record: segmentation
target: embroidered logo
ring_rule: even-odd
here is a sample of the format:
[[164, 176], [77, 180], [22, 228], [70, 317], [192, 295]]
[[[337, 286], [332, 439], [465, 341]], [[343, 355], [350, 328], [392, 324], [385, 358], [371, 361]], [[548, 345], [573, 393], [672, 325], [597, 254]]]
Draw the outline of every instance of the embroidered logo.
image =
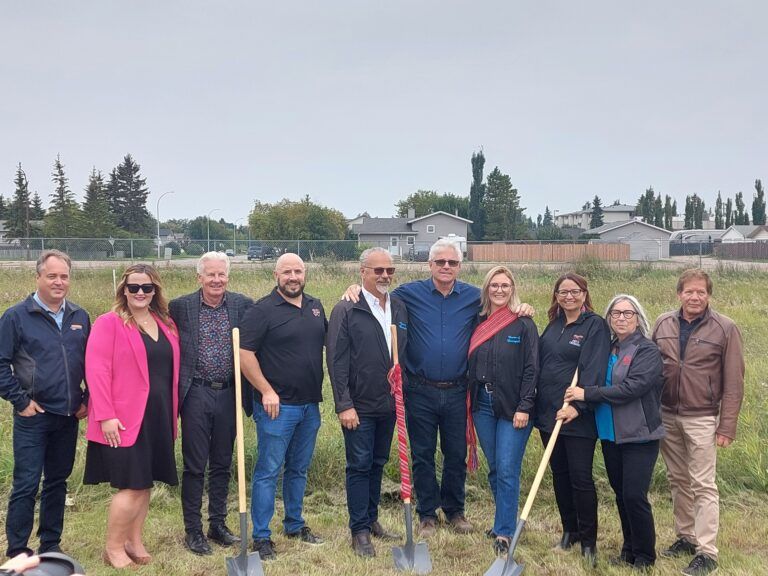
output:
[[320, 315], [320, 311], [318, 308], [314, 308], [313, 307], [312, 312], [315, 317], [319, 317]]
[[403, 330], [407, 330], [407, 324], [403, 322], [398, 322], [398, 328], [402, 329]]
[[83, 326], [79, 324], [72, 324], [70, 327], [71, 330], [82, 330], [83, 328]]
[[574, 334], [569, 342], [569, 344], [574, 346], [581, 347], [584, 336], [585, 335], [578, 334]]
[[512, 344], [517, 344], [521, 343], [521, 337], [519, 336], [508, 336], [507, 339], [507, 343]]
[[632, 358], [632, 357], [628, 355], [623, 357], [622, 362], [623, 365], [630, 365]]

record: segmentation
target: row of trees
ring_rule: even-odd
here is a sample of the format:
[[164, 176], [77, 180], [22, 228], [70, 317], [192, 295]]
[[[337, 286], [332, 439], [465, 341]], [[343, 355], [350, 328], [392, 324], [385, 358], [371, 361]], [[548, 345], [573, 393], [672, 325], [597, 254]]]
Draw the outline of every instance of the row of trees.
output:
[[139, 164], [129, 154], [110, 172], [106, 182], [101, 171], [93, 168], [89, 176], [82, 205], [74, 197], [60, 155], [55, 159], [51, 176], [53, 185], [48, 210], [44, 209], [38, 192], [30, 196], [28, 180], [20, 162], [14, 179], [15, 191], [8, 201], [0, 194], [0, 220], [6, 220], [6, 235], [11, 238], [42, 236], [52, 238], [90, 237], [101, 238], [109, 236], [124, 237], [145, 237], [151, 233], [154, 222], [146, 207], [149, 191], [146, 185], [146, 179], [141, 176]]

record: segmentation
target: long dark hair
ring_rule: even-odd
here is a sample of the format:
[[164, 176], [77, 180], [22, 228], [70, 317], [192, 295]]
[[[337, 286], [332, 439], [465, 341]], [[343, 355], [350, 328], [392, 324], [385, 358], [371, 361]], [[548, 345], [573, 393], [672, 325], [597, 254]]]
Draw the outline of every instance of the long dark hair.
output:
[[550, 322], [557, 318], [561, 311], [560, 305], [557, 300], [557, 292], [559, 289], [561, 284], [566, 280], [570, 280], [576, 284], [585, 294], [584, 306], [586, 310], [593, 311], [593, 309], [586, 279], [578, 274], [570, 272], [559, 277], [556, 282], [552, 294], [550, 307], [548, 310], [548, 318]]
[[148, 275], [154, 287], [154, 292], [152, 300], [149, 307], [150, 311], [156, 314], [164, 324], [173, 330], [174, 326], [173, 322], [170, 317], [168, 309], [168, 302], [163, 293], [163, 289], [160, 277], [156, 269], [152, 266], [148, 264], [134, 264], [125, 269], [116, 289], [115, 301], [113, 305], [112, 310], [122, 318], [125, 324], [130, 324], [137, 327], [129, 308], [124, 290], [130, 275], [135, 273]]

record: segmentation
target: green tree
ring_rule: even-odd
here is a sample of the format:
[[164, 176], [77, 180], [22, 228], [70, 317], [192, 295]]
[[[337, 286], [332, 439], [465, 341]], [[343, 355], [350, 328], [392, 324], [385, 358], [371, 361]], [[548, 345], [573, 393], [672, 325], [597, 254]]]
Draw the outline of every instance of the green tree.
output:
[[752, 222], [756, 225], [766, 225], [766, 204], [764, 190], [760, 179], [755, 179], [755, 187], [756, 193], [753, 200], [752, 207]]
[[0, 220], [5, 220], [7, 217], [7, 213], [8, 209], [4, 198], [0, 193]]
[[604, 218], [601, 199], [596, 195], [592, 201], [591, 210], [590, 228], [593, 229], [602, 226], [604, 222]]
[[724, 225], [726, 229], [735, 224], [735, 216], [733, 208], [733, 203], [730, 197], [726, 199], [725, 212], [725, 223]]
[[669, 195], [665, 195], [664, 214], [664, 228], [668, 230], [673, 230], [673, 217], [676, 216], [676, 204], [673, 206], [671, 198]]
[[703, 200], [695, 193], [692, 198], [693, 208], [693, 220], [695, 229], [703, 229], [703, 217], [705, 210], [705, 204]]
[[485, 159], [482, 149], [478, 152], [473, 154], [471, 159], [472, 173], [473, 178], [470, 190], [468, 218], [474, 222], [470, 226], [470, 237], [474, 240], [480, 241], [484, 239], [485, 231], [485, 224], [486, 216], [484, 211], [485, 201], [486, 186], [483, 181]]
[[83, 231], [86, 236], [96, 238], [100, 238], [110, 236], [114, 234], [114, 227], [107, 197], [106, 187], [101, 171], [97, 171], [95, 166], [90, 173], [88, 183], [85, 189], [85, 199], [83, 205]]
[[30, 209], [30, 219], [39, 221], [44, 219], [46, 211], [43, 207], [41, 198], [37, 192], [35, 192], [32, 197]]
[[30, 225], [30, 199], [26, 175], [22, 168], [21, 162], [17, 167], [16, 175], [14, 180], [15, 188], [13, 199], [7, 210], [6, 235], [10, 238], [22, 238], [29, 237], [31, 232]]
[[424, 216], [437, 211], [442, 211], [451, 214], [456, 214], [464, 219], [468, 217], [469, 202], [468, 198], [457, 196], [451, 193], [441, 194], [435, 191], [425, 190], [419, 190], [406, 198], [396, 203], [397, 213], [397, 217], [407, 217], [409, 209], [414, 209], [416, 218]]
[[122, 161], [110, 175], [110, 179], [107, 185], [108, 202], [117, 226], [130, 233], [141, 235], [151, 234], [153, 221], [147, 209], [146, 204], [149, 191], [146, 185], [146, 179], [141, 177], [139, 164], [135, 162], [131, 155], [127, 154]]
[[654, 204], [654, 220], [653, 224], [661, 229], [664, 225], [664, 208], [661, 197], [660, 192], [656, 197]]
[[554, 225], [552, 214], [548, 206], [549, 205], [545, 206], [545, 211], [541, 226], [545, 227], [552, 226]]
[[694, 208], [691, 196], [686, 196], [686, 200], [684, 216], [684, 228], [687, 230], [694, 229]]
[[724, 217], [723, 204], [720, 191], [719, 190], [715, 204], [715, 229], [723, 229], [725, 220]]
[[734, 224], [738, 225], [742, 225], [749, 224], [749, 218], [745, 210], [745, 205], [742, 192], [738, 192], [735, 196], [735, 211]]
[[655, 207], [655, 193], [653, 188], [651, 185], [639, 199], [638, 199], [636, 211], [636, 215], [642, 217], [643, 221], [653, 225], [655, 221], [654, 205]]
[[55, 186], [54, 191], [50, 196], [51, 200], [50, 207], [46, 215], [44, 229], [47, 237], [56, 238], [67, 238], [76, 237], [79, 231], [81, 214], [79, 205], [75, 200], [74, 195], [69, 188], [68, 179], [65, 174], [64, 168], [59, 155], [57, 155], [52, 174], [52, 180]]
[[312, 202], [308, 195], [298, 202], [284, 199], [274, 204], [255, 202], [254, 207], [249, 216], [249, 222], [252, 238], [264, 240], [338, 240], [347, 239], [347, 231], [346, 220], [341, 212]]
[[520, 207], [520, 201], [517, 189], [512, 186], [510, 177], [502, 173], [497, 166], [487, 177], [485, 207], [486, 220], [485, 239], [490, 240], [509, 240], [522, 238], [527, 235], [525, 226], [523, 213], [525, 209]]

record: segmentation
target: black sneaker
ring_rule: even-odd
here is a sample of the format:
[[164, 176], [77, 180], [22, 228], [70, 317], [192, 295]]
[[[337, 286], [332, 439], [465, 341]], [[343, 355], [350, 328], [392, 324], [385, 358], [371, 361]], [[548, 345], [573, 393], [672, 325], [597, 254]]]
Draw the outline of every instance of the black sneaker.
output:
[[258, 553], [262, 561], [267, 561], [276, 560], [277, 556], [274, 542], [269, 539], [257, 539], [253, 541], [252, 550], [253, 551]]
[[311, 529], [307, 526], [303, 526], [299, 532], [289, 533], [285, 533], [285, 537], [299, 539], [301, 542], [312, 545], [320, 545], [324, 544], [324, 540], [320, 537], [312, 533]]
[[703, 554], [697, 554], [686, 568], [680, 572], [686, 576], [703, 576], [715, 573], [718, 568], [717, 562], [713, 559]]
[[508, 539], [502, 537], [498, 537], [494, 540], [493, 549], [497, 557], [506, 556], [509, 552], [509, 543]]
[[209, 540], [213, 541], [222, 546], [230, 546], [238, 543], [242, 540], [232, 533], [230, 529], [224, 524], [219, 524], [217, 525], [211, 525], [208, 530], [207, 537]]
[[667, 558], [676, 558], [685, 555], [695, 555], [696, 551], [696, 546], [684, 538], [680, 538], [673, 543], [670, 547], [660, 552], [660, 555]]
[[185, 545], [192, 553], [199, 555], [211, 555], [212, 551], [207, 540], [201, 531], [196, 531], [192, 532], [187, 532], [185, 536]]

